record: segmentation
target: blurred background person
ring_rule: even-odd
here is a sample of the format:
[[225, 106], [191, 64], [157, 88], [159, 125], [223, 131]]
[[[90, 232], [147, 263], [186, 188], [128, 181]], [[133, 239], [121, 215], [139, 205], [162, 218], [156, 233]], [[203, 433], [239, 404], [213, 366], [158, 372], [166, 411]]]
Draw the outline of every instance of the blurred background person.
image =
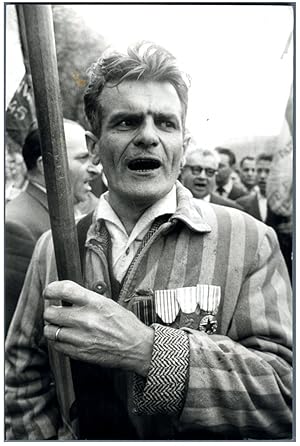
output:
[[256, 171], [258, 191], [253, 194], [251, 193], [237, 200], [237, 203], [241, 205], [245, 210], [246, 212], [270, 226], [274, 229], [277, 235], [280, 247], [288, 268], [290, 279], [292, 276], [292, 241], [291, 218], [283, 216], [276, 215], [269, 205], [269, 201], [267, 197], [267, 190], [268, 178], [271, 170], [273, 155], [265, 153], [260, 153], [256, 159]]
[[241, 205], [247, 213], [248, 213], [261, 221], [266, 222], [268, 212], [267, 207], [266, 188], [267, 180], [270, 170], [270, 166], [272, 162], [272, 155], [263, 153], [257, 156], [255, 167], [255, 174], [257, 178], [258, 191], [254, 194], [250, 193], [247, 195], [237, 199], [237, 203]]
[[185, 162], [180, 177], [182, 184], [189, 189], [196, 199], [202, 199], [208, 202], [240, 209], [242, 211], [242, 207], [237, 204], [232, 200], [224, 198], [214, 193], [216, 186], [216, 175], [218, 171], [218, 167], [220, 160], [217, 152], [206, 149], [195, 148], [188, 150], [185, 156]]
[[274, 154], [267, 182], [267, 198], [270, 211], [273, 215], [273, 222], [276, 226], [278, 237], [282, 252], [286, 262], [291, 280], [292, 281], [293, 240], [293, 87], [291, 87], [290, 93], [285, 113], [285, 118], [277, 141], [277, 145]]
[[[6, 334], [20, 293], [35, 244], [41, 234], [50, 228], [50, 223], [40, 141], [39, 130], [35, 128], [30, 131], [25, 140], [22, 151], [27, 168], [29, 181], [25, 191], [9, 202], [6, 207], [5, 226], [5, 332]], [[69, 168], [73, 194], [75, 218], [83, 215], [78, 207], [79, 203], [85, 202], [86, 212], [90, 212], [98, 201], [91, 191], [90, 181], [98, 172], [90, 161], [85, 138], [85, 130], [78, 123], [64, 119], [64, 127]]]
[[215, 150], [219, 153], [220, 161], [218, 168], [218, 172], [216, 178], [216, 186], [217, 184], [216, 193], [225, 198], [235, 200], [247, 194], [247, 189], [243, 186], [233, 182], [231, 178], [232, 173], [234, 169], [234, 165], [236, 164], [236, 158], [234, 153], [230, 149], [221, 147], [217, 147]]
[[23, 156], [19, 153], [10, 151], [7, 147], [6, 151], [5, 162], [5, 203], [6, 203], [17, 197], [22, 191], [24, 191], [28, 183], [27, 176], [27, 170], [24, 161]]
[[242, 185], [241, 184], [241, 180], [239, 170], [235, 168], [232, 172], [230, 176], [231, 179], [234, 184]]
[[240, 176], [241, 182], [245, 187], [247, 189], [248, 193], [255, 192], [259, 189], [258, 188], [256, 184], [256, 177], [255, 158], [251, 156], [244, 156], [240, 162]]

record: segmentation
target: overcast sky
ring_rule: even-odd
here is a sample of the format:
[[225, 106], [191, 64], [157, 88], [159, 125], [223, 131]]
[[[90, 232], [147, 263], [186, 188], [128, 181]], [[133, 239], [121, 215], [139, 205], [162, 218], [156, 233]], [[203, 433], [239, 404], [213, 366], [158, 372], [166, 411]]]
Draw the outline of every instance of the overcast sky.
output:
[[[279, 133], [292, 79], [292, 46], [286, 56], [282, 57], [288, 39], [293, 27], [293, 15], [291, 7], [274, 5], [93, 5], [68, 5], [77, 10], [88, 26], [98, 30], [111, 45], [123, 51], [129, 44], [139, 40], [151, 40], [166, 47], [179, 59], [182, 68], [192, 76], [189, 105], [188, 126], [191, 132], [201, 145], [214, 146], [233, 137], [243, 137], [275, 135]], [[7, 99], [16, 88], [18, 59], [16, 51], [7, 51]], [[14, 38], [8, 25], [8, 46]]]
[[164, 46], [180, 59], [182, 68], [192, 76], [189, 107], [188, 126], [200, 143], [213, 146], [227, 138], [243, 136], [276, 135], [280, 130], [292, 79], [292, 46], [288, 55], [281, 59], [288, 39], [293, 27], [293, 14], [290, 6], [267, 5], [96, 5], [73, 5], [90, 26], [98, 30], [111, 45], [123, 50], [131, 43], [142, 39], [151, 40]]

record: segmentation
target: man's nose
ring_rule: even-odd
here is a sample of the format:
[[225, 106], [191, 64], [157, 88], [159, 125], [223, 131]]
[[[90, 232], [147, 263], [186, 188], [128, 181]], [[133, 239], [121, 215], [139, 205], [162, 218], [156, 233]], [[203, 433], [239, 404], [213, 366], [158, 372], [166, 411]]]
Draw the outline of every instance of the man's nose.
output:
[[153, 146], [157, 146], [159, 143], [159, 139], [157, 131], [155, 124], [151, 118], [150, 118], [146, 120], [145, 120], [138, 130], [138, 132], [134, 139], [134, 144], [137, 146], [145, 148]]
[[204, 168], [202, 168], [200, 172], [197, 173], [199, 174], [195, 175], [199, 178], [203, 179], [207, 179], [207, 176]]

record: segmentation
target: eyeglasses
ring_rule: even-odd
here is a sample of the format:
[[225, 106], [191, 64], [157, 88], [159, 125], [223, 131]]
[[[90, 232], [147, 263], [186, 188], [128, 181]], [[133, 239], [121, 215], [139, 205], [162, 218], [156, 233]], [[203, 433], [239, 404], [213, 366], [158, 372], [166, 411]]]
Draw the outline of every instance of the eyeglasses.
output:
[[203, 168], [202, 166], [198, 166], [194, 165], [194, 166], [189, 165], [185, 165], [184, 167], [188, 167], [191, 171], [193, 175], [200, 175], [204, 169], [204, 171], [207, 177], [213, 177], [217, 171], [216, 169], [208, 168]]

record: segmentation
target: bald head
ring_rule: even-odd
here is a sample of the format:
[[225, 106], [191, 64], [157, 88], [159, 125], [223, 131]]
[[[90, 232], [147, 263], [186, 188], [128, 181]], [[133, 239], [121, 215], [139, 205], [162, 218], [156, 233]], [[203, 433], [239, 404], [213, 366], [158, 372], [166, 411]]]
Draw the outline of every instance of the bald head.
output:
[[199, 198], [201, 199], [210, 194], [215, 189], [215, 176], [218, 168], [219, 160], [218, 154], [216, 152], [204, 149], [196, 149], [189, 150], [186, 154], [186, 161], [181, 176], [181, 181], [192, 193], [195, 198]]
[[[88, 194], [91, 190], [89, 183], [98, 173], [97, 169], [91, 164], [85, 138], [85, 129], [78, 123], [68, 119], [64, 119], [64, 130], [70, 177], [74, 202], [76, 204], [87, 199]], [[30, 167], [30, 178], [45, 187], [44, 171], [42, 161], [39, 129], [35, 128], [28, 135], [24, 143], [23, 151]]]

